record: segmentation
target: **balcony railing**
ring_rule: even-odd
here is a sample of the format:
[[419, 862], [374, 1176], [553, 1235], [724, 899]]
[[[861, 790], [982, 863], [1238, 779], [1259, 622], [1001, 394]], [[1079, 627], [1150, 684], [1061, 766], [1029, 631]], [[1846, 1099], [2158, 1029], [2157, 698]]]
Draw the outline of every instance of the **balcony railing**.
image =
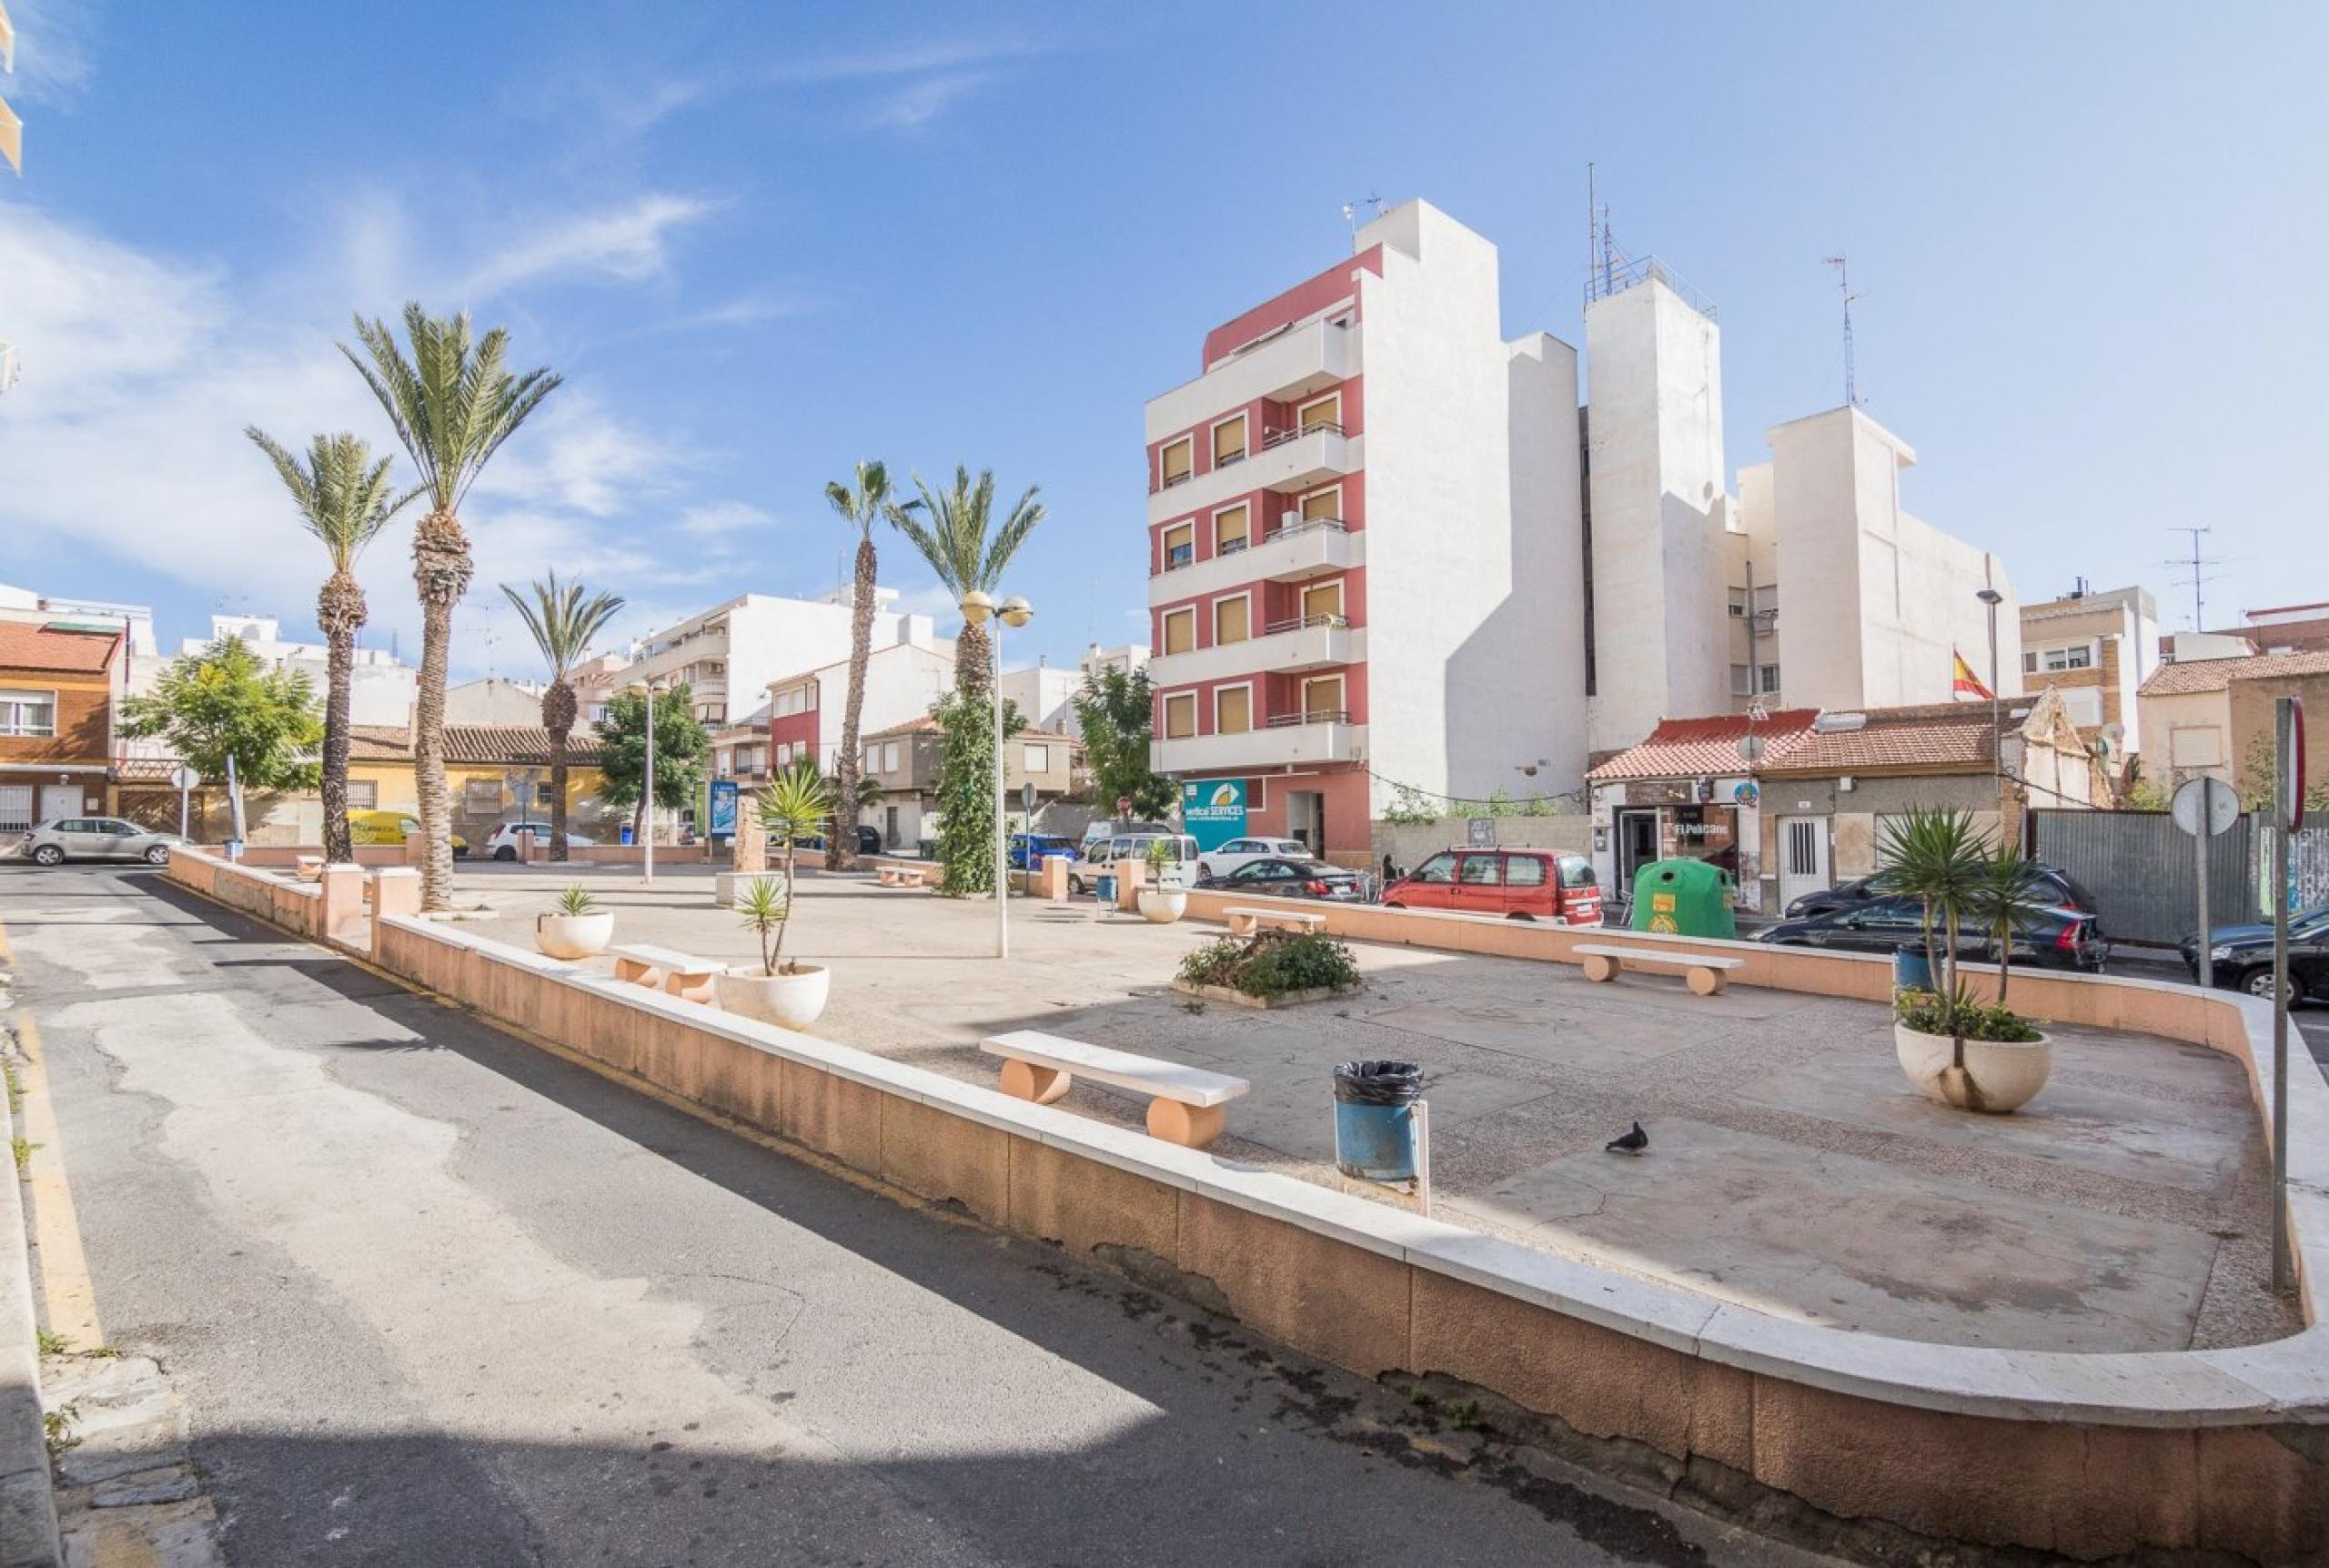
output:
[[1300, 425], [1283, 427], [1274, 429], [1265, 429], [1262, 443], [1264, 449], [1271, 449], [1311, 434], [1321, 432], [1340, 436], [1347, 434], [1340, 423], [1320, 421]]
[[1167, 475], [1163, 477], [1160, 488], [1168, 489], [1191, 482], [1196, 477], [1193, 468], [1176, 475]]
[[1264, 627], [1264, 635], [1272, 636], [1316, 628], [1347, 629], [1355, 624], [1346, 615], [1336, 613], [1312, 615], [1269, 623]]
[[1265, 728], [1280, 729], [1317, 724], [1348, 724], [1351, 719], [1347, 709], [1302, 711], [1271, 716], [1265, 720]]

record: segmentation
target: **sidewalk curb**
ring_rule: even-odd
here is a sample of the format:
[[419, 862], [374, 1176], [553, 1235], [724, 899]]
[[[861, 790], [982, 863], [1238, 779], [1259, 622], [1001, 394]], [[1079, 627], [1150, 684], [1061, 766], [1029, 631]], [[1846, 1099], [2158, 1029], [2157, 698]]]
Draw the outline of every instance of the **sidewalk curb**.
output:
[[[21, 1180], [8, 1180], [0, 1208], [0, 1568], [48, 1568], [63, 1560], [43, 1415], [35, 1310]], [[0, 1132], [14, 1140], [16, 1124], [5, 1093], [0, 1093]]]

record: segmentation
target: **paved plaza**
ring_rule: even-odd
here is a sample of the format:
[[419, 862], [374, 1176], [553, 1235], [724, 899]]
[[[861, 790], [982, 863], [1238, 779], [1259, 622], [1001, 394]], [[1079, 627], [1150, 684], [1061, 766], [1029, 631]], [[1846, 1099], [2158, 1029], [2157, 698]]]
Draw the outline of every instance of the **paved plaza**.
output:
[[[1166, 987], [1182, 953], [1220, 932], [1195, 920], [1164, 928], [1076, 904], [1013, 903], [1011, 960], [993, 959], [993, 906], [877, 887], [865, 878], [804, 874], [787, 951], [833, 969], [832, 998], [818, 1035], [978, 1083], [995, 1079], [980, 1039], [1033, 1028], [1250, 1079], [1214, 1155], [1333, 1184], [1330, 1068], [1354, 1057], [1406, 1058], [1427, 1069], [1441, 1217], [1787, 1316], [1910, 1338], [2007, 1348], [2164, 1351], [2273, 1339], [2302, 1325], [2270, 1292], [2266, 1156], [2244, 1081], [2232, 1060], [2179, 1041], [2058, 1026], [2053, 1077], [2037, 1102], [2011, 1118], [1976, 1118], [1929, 1105], [1901, 1080], [1882, 1007], [1741, 986], [1702, 1000], [1674, 980], [1637, 976], [1595, 987], [1570, 966], [1354, 943], [1367, 989], [1350, 999], [1266, 1012], [1192, 1001]], [[646, 940], [729, 961], [751, 960], [755, 938], [713, 900], [706, 868], [666, 868], [650, 889], [633, 868], [478, 867], [462, 871], [462, 896], [492, 910], [469, 930], [521, 945], [560, 887], [580, 881], [618, 914], [618, 941]], [[1079, 1083], [1062, 1105], [1104, 1121], [1138, 1127], [1144, 1106], [1106, 1088]], [[1607, 1155], [1601, 1144], [1638, 1118], [1652, 1136], [1645, 1157]]]

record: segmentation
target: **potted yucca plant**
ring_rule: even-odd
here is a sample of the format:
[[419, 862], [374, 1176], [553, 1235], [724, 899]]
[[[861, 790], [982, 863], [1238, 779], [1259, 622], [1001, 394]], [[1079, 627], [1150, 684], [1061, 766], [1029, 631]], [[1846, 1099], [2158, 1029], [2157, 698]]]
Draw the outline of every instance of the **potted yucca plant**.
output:
[[[1923, 903], [1922, 939], [1933, 988], [1900, 990], [1895, 995], [1895, 1056], [1911, 1083], [1928, 1098], [1957, 1109], [2005, 1113], [2027, 1102], [2043, 1087], [2052, 1067], [2048, 1038], [2004, 1004], [2012, 937], [2028, 913], [2042, 905], [2042, 883], [2033, 867], [2016, 853], [2000, 854], [1990, 836], [1976, 829], [1970, 812], [1921, 807], [1886, 823], [1880, 850], [1887, 889]], [[1998, 947], [1999, 1002], [1978, 1003], [1968, 995], [1960, 978], [1961, 942], [1971, 932], [1983, 933]]]
[[784, 958], [781, 950], [794, 901], [798, 841], [821, 832], [835, 804], [831, 784], [808, 765], [782, 772], [754, 798], [759, 818], [778, 854], [780, 876], [742, 879], [737, 885], [735, 908], [741, 920], [760, 940], [760, 967], [732, 966], [714, 977], [714, 995], [723, 1009], [791, 1029], [804, 1029], [821, 1014], [830, 992], [827, 968]]
[[613, 933], [614, 913], [600, 909], [589, 890], [579, 885], [570, 886], [560, 894], [553, 910], [537, 914], [536, 944], [546, 955], [561, 960], [576, 960], [595, 956], [610, 944]]
[[1148, 880], [1136, 893], [1137, 908], [1144, 919], [1154, 923], [1172, 923], [1185, 913], [1187, 900], [1185, 888], [1164, 886], [1163, 879], [1167, 870], [1180, 861], [1175, 839], [1159, 837], [1151, 842], [1145, 855]]

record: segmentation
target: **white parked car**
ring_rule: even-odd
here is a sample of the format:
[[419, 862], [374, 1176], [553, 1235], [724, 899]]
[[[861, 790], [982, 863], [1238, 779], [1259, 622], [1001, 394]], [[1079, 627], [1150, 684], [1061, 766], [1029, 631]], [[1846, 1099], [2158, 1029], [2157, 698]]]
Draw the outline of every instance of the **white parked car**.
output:
[[[547, 852], [550, 843], [551, 825], [546, 821], [525, 821], [501, 824], [487, 841], [487, 852], [491, 859], [500, 861], [511, 861], [518, 859], [519, 832], [529, 829], [535, 836], [535, 848], [538, 852]], [[591, 848], [596, 840], [569, 827], [566, 837], [570, 848]]]
[[1157, 878], [1157, 886], [1185, 889], [1195, 878], [1193, 868], [1198, 853], [1195, 838], [1168, 831], [1120, 834], [1105, 841], [1091, 840], [1083, 855], [1071, 863], [1068, 878], [1070, 891], [1078, 895], [1095, 890], [1098, 877], [1113, 874], [1115, 864], [1125, 859], [1145, 861], [1152, 845], [1161, 840], [1172, 846], [1172, 859]]
[[19, 852], [39, 865], [54, 867], [70, 859], [131, 859], [159, 865], [166, 863], [171, 847], [186, 841], [175, 834], [156, 832], [116, 818], [64, 818], [38, 825], [23, 836]]
[[1247, 864], [1265, 859], [1310, 859], [1312, 856], [1307, 845], [1301, 840], [1283, 838], [1242, 838], [1230, 840], [1216, 849], [1201, 852], [1197, 859], [1197, 874], [1201, 877], [1226, 877]]

